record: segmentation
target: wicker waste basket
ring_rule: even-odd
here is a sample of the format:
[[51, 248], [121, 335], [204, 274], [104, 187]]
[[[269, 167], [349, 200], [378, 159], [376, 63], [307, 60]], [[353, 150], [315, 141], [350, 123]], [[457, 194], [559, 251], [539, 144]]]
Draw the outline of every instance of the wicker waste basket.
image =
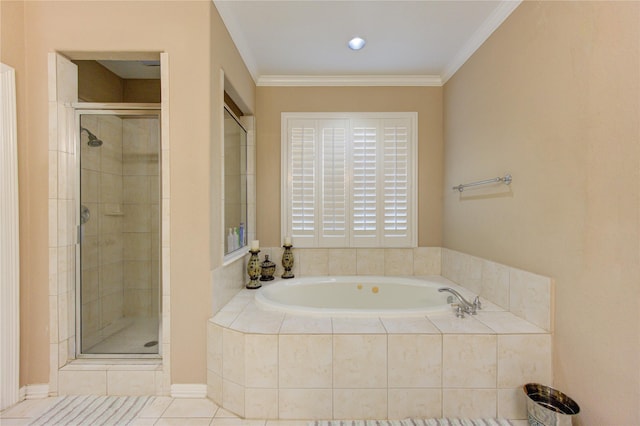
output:
[[530, 426], [571, 426], [573, 417], [579, 413], [580, 408], [576, 402], [561, 392], [550, 387], [535, 383], [530, 383], [523, 386], [526, 397], [528, 420]]

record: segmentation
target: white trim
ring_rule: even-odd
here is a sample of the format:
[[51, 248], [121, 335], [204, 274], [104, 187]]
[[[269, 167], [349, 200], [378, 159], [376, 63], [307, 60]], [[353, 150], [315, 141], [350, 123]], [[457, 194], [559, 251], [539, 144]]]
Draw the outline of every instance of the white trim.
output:
[[49, 384], [37, 384], [35, 385], [28, 385], [24, 386], [19, 389], [19, 401], [29, 400], [34, 399], [41, 399], [49, 397]]
[[161, 125], [160, 138], [161, 152], [160, 182], [161, 192], [160, 206], [161, 216], [160, 247], [161, 253], [160, 264], [162, 265], [160, 273], [161, 281], [160, 286], [161, 302], [161, 329], [159, 335], [162, 346], [159, 351], [163, 355], [162, 362], [162, 372], [160, 381], [156, 380], [156, 395], [166, 395], [170, 392], [171, 370], [170, 356], [171, 340], [171, 313], [169, 308], [171, 303], [171, 283], [170, 279], [171, 243], [170, 237], [171, 223], [170, 209], [171, 205], [170, 174], [171, 170], [170, 139], [170, 62], [169, 53], [163, 51], [160, 55], [161, 69], [161, 88], [160, 121]]
[[442, 86], [443, 83], [441, 77], [437, 75], [333, 75], [323, 76], [301, 75], [264, 75], [257, 78], [257, 86]]
[[176, 398], [207, 398], [207, 384], [171, 384], [171, 397]]
[[464, 65], [464, 64], [491, 35], [510, 15], [520, 4], [523, 0], [506, 0], [501, 2], [498, 6], [487, 18], [467, 41], [461, 49], [445, 67], [440, 76], [443, 85]]
[[90, 110], [94, 109], [101, 110], [122, 110], [120, 109], [129, 110], [160, 110], [162, 105], [161, 103], [113, 103], [87, 102], [73, 102], [68, 104], [64, 106], [70, 106], [77, 110]]
[[342, 119], [367, 119], [400, 118], [415, 117], [417, 121], [417, 113], [413, 111], [371, 112], [342, 112], [339, 111], [335, 112], [281, 112], [281, 120], [286, 119], [304, 119], [306, 118], [316, 120], [341, 118]]
[[[222, 142], [217, 144], [212, 142], [211, 146], [212, 154], [211, 163], [215, 164], [215, 159], [219, 159], [221, 167], [211, 167], [213, 172], [217, 171], [220, 184], [220, 190], [219, 197], [213, 197], [214, 193], [213, 188], [215, 188], [216, 180], [213, 180], [211, 187], [212, 192], [211, 201], [211, 207], [212, 211], [220, 206], [225, 206], [226, 199], [225, 188], [225, 137], [224, 114], [226, 104], [224, 100], [224, 94], [226, 90], [225, 72], [224, 69], [220, 69], [219, 80], [219, 90], [214, 92], [216, 98], [214, 102], [214, 110], [218, 107], [220, 107], [218, 119], [221, 124], [219, 130], [218, 140]], [[214, 235], [219, 235], [219, 230], [222, 230], [222, 237], [219, 242], [220, 250], [222, 257], [222, 263], [235, 259], [235, 255], [240, 255], [240, 253], [233, 253], [233, 256], [225, 254], [225, 243], [227, 234], [225, 231], [225, 214], [223, 209], [219, 219], [219, 223], [218, 227], [212, 226], [210, 232], [210, 236], [212, 244], [215, 239]]]
[[28, 400], [35, 399], [41, 399], [49, 397], [49, 384], [34, 384], [32, 385], [27, 385], [21, 388], [21, 393], [24, 392], [24, 399]]
[[0, 371], [2, 371], [0, 386], [0, 410], [19, 402], [20, 342], [20, 274], [18, 176], [16, 86], [14, 68], [0, 63], [0, 200], [2, 207], [0, 211], [0, 229], [2, 237], [0, 241], [0, 279], [2, 283], [0, 290]]
[[[77, 66], [65, 57], [55, 52], [50, 52], [48, 56], [49, 110], [49, 157], [53, 159], [55, 173], [49, 174], [50, 188], [48, 196], [49, 204], [49, 264], [54, 266], [49, 271], [49, 323], [50, 327], [49, 344], [49, 392], [53, 395], [58, 394], [59, 368], [75, 356], [76, 315], [75, 306], [72, 302], [75, 289], [76, 274], [68, 271], [63, 272], [64, 265], [74, 265], [76, 257], [76, 227], [78, 216], [74, 211], [76, 172], [79, 160], [75, 151], [74, 114], [71, 104], [77, 101]], [[61, 306], [69, 306], [68, 315], [61, 315]]]

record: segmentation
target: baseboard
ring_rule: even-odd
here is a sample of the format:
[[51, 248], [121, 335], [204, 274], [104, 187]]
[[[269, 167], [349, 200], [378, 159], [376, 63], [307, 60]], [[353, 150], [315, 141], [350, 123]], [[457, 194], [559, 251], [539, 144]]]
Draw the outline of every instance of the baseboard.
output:
[[207, 398], [207, 384], [171, 384], [171, 397], [178, 398]]
[[34, 399], [38, 399], [47, 398], [49, 395], [49, 384], [35, 384], [33, 385], [27, 385], [20, 388], [19, 393], [19, 397], [21, 401], [27, 399], [27, 400]]

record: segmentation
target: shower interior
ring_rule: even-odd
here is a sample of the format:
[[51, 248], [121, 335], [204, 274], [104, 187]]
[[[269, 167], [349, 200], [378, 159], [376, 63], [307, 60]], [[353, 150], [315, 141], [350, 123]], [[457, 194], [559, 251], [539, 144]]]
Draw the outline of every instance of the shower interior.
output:
[[115, 356], [130, 357], [159, 357], [161, 345], [159, 341], [161, 309], [160, 276], [160, 139], [158, 110], [83, 110], [77, 112], [80, 160], [79, 251], [80, 255], [77, 272], [80, 279], [76, 294], [78, 326], [77, 357]]

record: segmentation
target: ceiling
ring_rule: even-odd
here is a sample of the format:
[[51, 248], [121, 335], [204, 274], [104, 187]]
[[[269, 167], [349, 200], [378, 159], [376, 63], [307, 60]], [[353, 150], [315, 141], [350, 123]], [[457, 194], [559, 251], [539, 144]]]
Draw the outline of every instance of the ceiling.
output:
[[[504, 1], [462, 1], [456, 0], [442, 1], [420, 0], [416, 1], [394, 0], [389, 1], [351, 0], [213, 0], [229, 32], [257, 85], [337, 85], [350, 84], [443, 85], [508, 16], [520, 4], [520, 0]], [[363, 37], [367, 43], [361, 51], [351, 51], [346, 44], [354, 36]]]
[[160, 79], [160, 60], [98, 60], [97, 62], [99, 63], [121, 78], [126, 79]]

